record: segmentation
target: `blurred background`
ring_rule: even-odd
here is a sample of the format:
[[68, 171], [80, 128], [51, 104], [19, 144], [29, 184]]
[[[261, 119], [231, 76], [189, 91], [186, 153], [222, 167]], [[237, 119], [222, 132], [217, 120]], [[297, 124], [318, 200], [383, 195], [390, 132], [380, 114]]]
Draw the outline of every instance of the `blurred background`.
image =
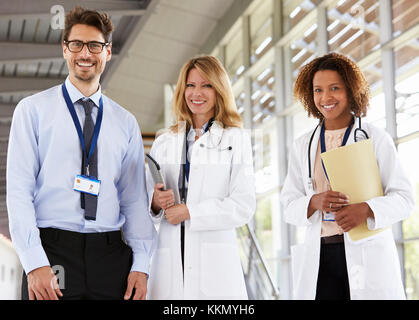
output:
[[68, 72], [60, 44], [63, 14], [77, 5], [108, 12], [115, 26], [113, 37], [113, 57], [101, 79], [103, 92], [134, 114], [141, 128], [146, 153], [151, 146], [157, 131], [172, 124], [170, 109], [172, 97], [179, 70], [187, 59], [198, 54], [212, 54], [221, 60], [230, 76], [237, 105], [246, 129], [252, 130], [257, 196], [257, 211], [252, 222], [238, 230], [242, 262], [250, 299], [290, 299], [292, 291], [291, 277], [290, 246], [303, 241], [303, 230], [283, 223], [279, 196], [287, 171], [288, 151], [294, 139], [315, 127], [316, 121], [306, 117], [302, 107], [292, 99], [292, 88], [300, 66], [330, 51], [343, 53], [357, 62], [370, 84], [372, 95], [367, 121], [386, 129], [394, 139], [403, 165], [414, 187], [417, 205], [410, 218], [393, 226], [408, 299], [419, 299], [419, 11], [419, 1], [415, 0], [89, 0], [82, 1], [70, 0], [0, 0], [0, 299], [18, 299], [20, 295], [21, 267], [10, 240], [6, 202], [6, 162], [8, 137], [14, 108], [22, 98], [63, 82]]

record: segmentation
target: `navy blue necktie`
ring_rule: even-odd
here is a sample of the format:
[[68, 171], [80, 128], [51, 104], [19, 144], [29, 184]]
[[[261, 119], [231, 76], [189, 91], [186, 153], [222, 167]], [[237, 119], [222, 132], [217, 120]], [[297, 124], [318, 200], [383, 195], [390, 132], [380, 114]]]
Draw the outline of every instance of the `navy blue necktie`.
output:
[[[83, 136], [85, 141], [86, 147], [86, 152], [89, 152], [95, 124], [94, 123], [91, 114], [92, 110], [95, 105], [91, 99], [86, 100], [79, 100], [78, 102], [84, 107], [85, 113], [85, 120], [83, 128]], [[81, 207], [85, 209], [85, 219], [90, 220], [96, 220], [97, 202], [97, 196], [92, 195], [84, 193], [81, 193]], [[92, 177], [98, 178], [97, 157], [97, 145], [89, 160], [89, 176]], [[86, 170], [87, 162], [86, 156], [82, 149], [82, 176], [87, 174]]]

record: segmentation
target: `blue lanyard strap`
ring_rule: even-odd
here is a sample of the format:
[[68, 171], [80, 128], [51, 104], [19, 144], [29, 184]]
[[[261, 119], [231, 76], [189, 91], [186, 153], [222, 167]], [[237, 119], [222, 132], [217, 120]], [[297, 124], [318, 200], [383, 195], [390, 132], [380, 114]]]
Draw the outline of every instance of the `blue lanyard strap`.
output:
[[99, 109], [97, 117], [93, 135], [90, 147], [89, 153], [87, 154], [84, 137], [79, 120], [76, 113], [74, 106], [71, 100], [65, 85], [63, 82], [62, 89], [63, 95], [70, 113], [77, 131], [82, 148], [83, 153], [86, 158], [86, 168], [89, 163], [89, 160], [95, 149], [97, 142], [101, 126], [103, 115], [103, 99], [101, 95], [100, 99], [99, 104]]
[[[322, 123], [320, 134], [320, 141], [321, 153], [322, 153], [326, 152], [325, 137], [325, 127], [324, 122]], [[341, 146], [345, 146], [349, 137], [352, 127], [354, 123], [354, 120], [353, 117], [350, 123], [345, 132], [342, 142]], [[327, 179], [329, 180], [326, 170], [322, 160], [322, 166]]]

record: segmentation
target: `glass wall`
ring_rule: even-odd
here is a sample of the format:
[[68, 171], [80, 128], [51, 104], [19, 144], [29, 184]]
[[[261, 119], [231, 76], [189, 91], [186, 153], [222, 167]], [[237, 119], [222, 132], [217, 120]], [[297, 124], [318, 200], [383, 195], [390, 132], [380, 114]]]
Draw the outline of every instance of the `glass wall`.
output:
[[263, 1], [260, 5], [256, 7], [255, 11], [251, 13], [250, 18], [250, 43], [251, 41], [250, 50], [250, 59], [252, 64], [259, 60], [269, 49], [272, 45], [272, 1]]
[[419, 23], [419, 2], [415, 0], [392, 0], [392, 15], [393, 19], [392, 20], [393, 36], [398, 36], [403, 32], [416, 25]]
[[232, 37], [226, 46], [225, 53], [225, 67], [227, 71], [233, 84], [240, 76], [244, 70], [244, 63], [242, 50], [243, 50], [242, 42], [243, 38], [241, 29], [237, 28], [239, 31], [235, 34]]
[[357, 61], [364, 57], [370, 52], [378, 48], [380, 43], [379, 30], [379, 1], [371, 0], [368, 1], [349, 0], [345, 1], [340, 1], [329, 6], [327, 14], [328, 18], [328, 43], [330, 51], [336, 51], [346, 55]]
[[[419, 299], [419, 206], [417, 205], [411, 216], [403, 222], [404, 245], [406, 292], [409, 299]], [[419, 204], [419, 169], [418, 165], [419, 153], [419, 138], [415, 138], [398, 146], [400, 157], [404, 167], [410, 178], [414, 189], [416, 205]]]
[[397, 83], [395, 88], [396, 92], [396, 106], [397, 114], [398, 136], [402, 137], [418, 130], [419, 118], [419, 46], [419, 37], [416, 37], [405, 44], [395, 51], [396, 75]]

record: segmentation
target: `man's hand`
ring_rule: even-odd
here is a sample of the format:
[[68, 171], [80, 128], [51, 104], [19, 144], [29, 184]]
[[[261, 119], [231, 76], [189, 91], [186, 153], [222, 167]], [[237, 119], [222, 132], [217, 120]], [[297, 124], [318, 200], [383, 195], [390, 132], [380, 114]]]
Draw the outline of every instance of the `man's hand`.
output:
[[133, 297], [133, 300], [145, 300], [146, 298], [147, 286], [147, 277], [145, 273], [135, 271], [131, 271], [129, 274], [127, 282], [127, 289], [124, 296], [124, 300], [127, 300], [131, 298], [134, 287], [135, 289], [135, 293]]
[[50, 266], [45, 266], [33, 270], [27, 274], [29, 300], [58, 300], [58, 296], [62, 297], [63, 295], [59, 288], [57, 279], [53, 271]]
[[190, 216], [189, 211], [186, 205], [184, 204], [179, 204], [171, 207], [165, 210], [165, 216], [169, 223], [173, 224], [174, 225], [181, 223], [183, 221], [190, 219]]
[[367, 217], [371, 217], [374, 218], [374, 214], [367, 203], [363, 202], [364, 203], [359, 203], [346, 206], [335, 212], [335, 219], [337, 224], [342, 228], [344, 232], [347, 232], [361, 224], [362, 222], [366, 221]]

